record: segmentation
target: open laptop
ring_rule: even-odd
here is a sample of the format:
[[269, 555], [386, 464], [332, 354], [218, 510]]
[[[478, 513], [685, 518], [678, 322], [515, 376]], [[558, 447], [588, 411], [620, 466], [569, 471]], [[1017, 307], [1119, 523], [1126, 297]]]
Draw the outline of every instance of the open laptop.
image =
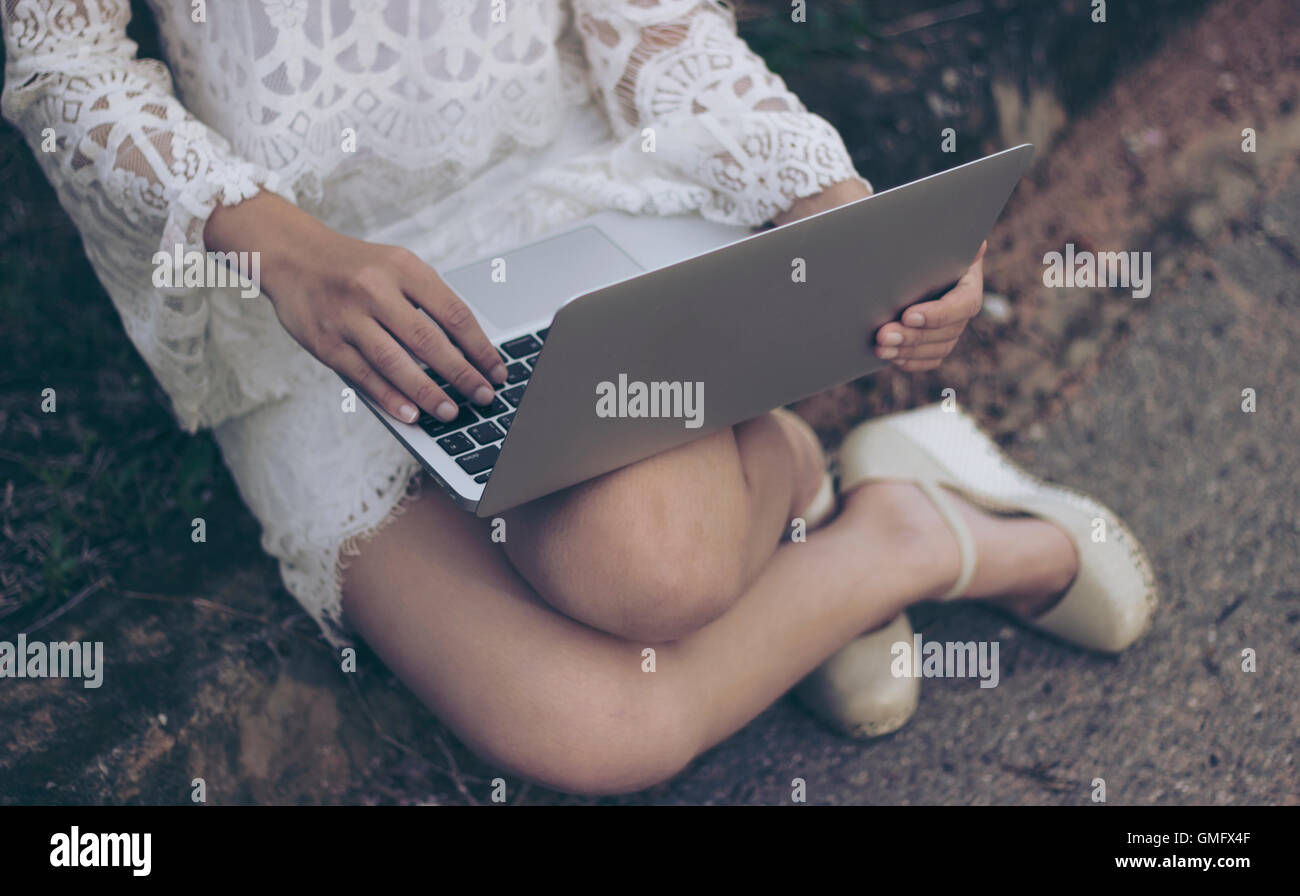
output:
[[488, 407], [474, 405], [434, 375], [462, 411], [451, 423], [424, 413], [414, 425], [400, 421], [362, 395], [369, 407], [461, 506], [483, 518], [608, 472], [884, 367], [874, 353], [874, 332], [904, 307], [953, 285], [968, 267], [1033, 156], [1033, 146], [1025, 144], [815, 215], [757, 233], [692, 216], [648, 217], [605, 211], [544, 238], [439, 274], [472, 309], [507, 363], [509, 378]]

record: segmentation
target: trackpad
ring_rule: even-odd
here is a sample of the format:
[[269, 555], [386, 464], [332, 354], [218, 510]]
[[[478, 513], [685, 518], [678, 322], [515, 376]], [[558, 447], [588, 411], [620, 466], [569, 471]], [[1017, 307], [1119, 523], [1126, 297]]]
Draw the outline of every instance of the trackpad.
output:
[[498, 330], [506, 332], [551, 316], [569, 299], [592, 290], [627, 278], [644, 270], [595, 226], [585, 226], [508, 252], [443, 273], [441, 277], [488, 323]]

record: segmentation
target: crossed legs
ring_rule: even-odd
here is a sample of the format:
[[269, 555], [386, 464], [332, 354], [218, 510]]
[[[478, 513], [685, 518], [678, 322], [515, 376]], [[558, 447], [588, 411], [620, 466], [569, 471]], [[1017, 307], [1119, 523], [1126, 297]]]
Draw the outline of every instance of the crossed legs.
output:
[[[957, 578], [956, 543], [927, 499], [912, 486], [875, 482], [852, 491], [837, 518], [799, 544], [780, 543], [788, 520], [810, 501], [820, 479], [820, 452], [806, 430], [777, 415], [766, 415], [505, 514], [506, 544], [492, 543], [490, 522], [468, 515], [432, 488], [365, 544], [344, 575], [344, 613], [380, 657], [471, 749], [510, 772], [560, 790], [592, 794], [634, 791], [664, 780], [752, 719], [828, 656], [857, 635], [885, 623], [909, 604], [939, 595]], [[995, 554], [1026, 535], [985, 528], [976, 541]], [[1015, 583], [989, 581], [981, 589], [997, 594]], [[645, 649], [654, 648], [654, 671], [643, 671]]]

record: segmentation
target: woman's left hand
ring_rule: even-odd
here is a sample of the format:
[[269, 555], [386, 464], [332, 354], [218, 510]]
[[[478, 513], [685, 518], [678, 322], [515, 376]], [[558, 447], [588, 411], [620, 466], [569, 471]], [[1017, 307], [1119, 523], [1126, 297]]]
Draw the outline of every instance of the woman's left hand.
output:
[[[980, 248], [971, 266], [953, 288], [938, 299], [914, 304], [903, 311], [899, 320], [885, 324], [875, 334], [875, 354], [906, 372], [920, 372], [935, 369], [951, 353], [967, 323], [981, 311], [983, 294], [982, 259], [987, 246], [986, 241]], [[831, 186], [817, 194], [798, 200], [790, 210], [774, 218], [773, 223], [780, 225], [869, 196], [869, 191], [860, 181], [845, 181]]]
[[876, 332], [876, 356], [888, 360], [903, 371], [917, 372], [935, 369], [952, 351], [966, 326], [981, 310], [983, 294], [982, 261], [987, 245], [986, 241], [981, 246], [973, 263], [953, 288], [938, 299], [919, 303], [906, 308], [898, 321], [887, 323]]

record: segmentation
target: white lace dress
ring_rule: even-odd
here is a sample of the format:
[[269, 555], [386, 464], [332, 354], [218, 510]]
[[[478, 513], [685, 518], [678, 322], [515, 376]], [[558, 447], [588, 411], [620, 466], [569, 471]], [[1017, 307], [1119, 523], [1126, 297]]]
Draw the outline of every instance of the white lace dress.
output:
[[[340, 611], [340, 558], [397, 510], [419, 466], [370, 413], [341, 413], [339, 378], [293, 342], [264, 297], [241, 298], [236, 288], [154, 288], [154, 252], [204, 249], [202, 231], [211, 209], [272, 189], [339, 231], [362, 238], [401, 219], [415, 222], [412, 248], [437, 269], [540, 235], [572, 219], [610, 208], [645, 214], [697, 213], [722, 222], [757, 225], [831, 183], [859, 177], [836, 130], [805, 108], [738, 38], [730, 8], [710, 0], [210, 0], [151, 0], [168, 65], [138, 58], [127, 33], [129, 0], [0, 0], [6, 49], [3, 115], [21, 129], [83, 237], [85, 250], [134, 343], [170, 397], [183, 428], [212, 427], [242, 496], [263, 527], [263, 547], [279, 561], [286, 585], [336, 645], [350, 638]], [[643, 152], [645, 128], [653, 128], [655, 152]]]

